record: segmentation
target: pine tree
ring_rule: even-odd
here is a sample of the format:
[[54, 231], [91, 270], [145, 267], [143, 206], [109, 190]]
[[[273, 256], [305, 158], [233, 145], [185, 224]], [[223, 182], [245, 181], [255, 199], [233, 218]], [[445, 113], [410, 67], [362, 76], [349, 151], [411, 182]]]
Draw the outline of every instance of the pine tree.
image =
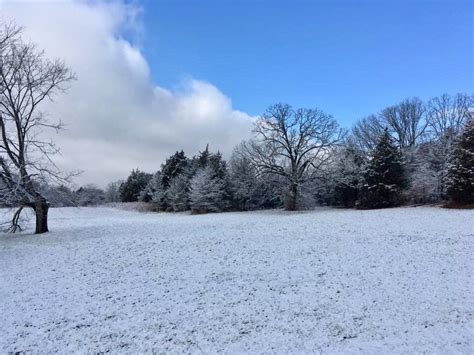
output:
[[166, 199], [167, 201], [167, 192], [163, 187], [161, 183], [159, 183], [155, 185], [156, 187], [153, 191], [151, 195], [151, 199], [150, 201], [154, 204], [157, 209], [162, 211], [165, 210], [165, 206], [167, 206]]
[[231, 159], [230, 164], [230, 177], [233, 202], [234, 207], [239, 210], [249, 210], [257, 208], [259, 203], [257, 197], [259, 186], [256, 169], [250, 163], [249, 159], [234, 154]]
[[199, 169], [191, 181], [190, 194], [190, 202], [191, 210], [195, 213], [220, 212], [227, 208], [225, 185], [223, 179], [216, 177], [214, 171], [209, 166], [203, 169]]
[[163, 187], [166, 189], [170, 186], [172, 179], [181, 174], [188, 164], [188, 160], [185, 155], [184, 151], [180, 150], [182, 151], [177, 152], [168, 158], [161, 168], [162, 180]]
[[156, 207], [161, 208], [162, 201], [164, 194], [164, 190], [162, 186], [162, 174], [158, 171], [153, 175], [145, 187], [140, 193], [139, 200], [145, 202], [150, 202], [155, 203]]
[[213, 153], [209, 151], [209, 145], [206, 145], [205, 150], [199, 152], [197, 156], [195, 156], [191, 159], [189, 172], [193, 175], [199, 170], [210, 166], [214, 173], [214, 176], [218, 176], [222, 178], [227, 174], [227, 167], [226, 162], [222, 158], [221, 152]]
[[137, 169], [132, 171], [130, 175], [125, 182], [122, 183], [120, 187], [120, 197], [122, 202], [133, 202], [138, 201], [140, 194], [145, 188], [153, 175], [141, 171]]
[[171, 182], [170, 186], [166, 193], [168, 201], [171, 207], [175, 212], [188, 210], [189, 206], [189, 182], [190, 184], [188, 177], [183, 173], [174, 178]]
[[350, 142], [337, 154], [337, 158], [333, 175], [334, 187], [334, 204], [346, 207], [354, 207], [359, 197], [360, 186], [363, 181], [363, 171], [365, 162], [363, 155], [355, 145]]
[[209, 156], [207, 165], [210, 167], [213, 172], [213, 175], [218, 178], [223, 179], [227, 177], [227, 164], [225, 160], [223, 160], [222, 156], [223, 155], [219, 152], [215, 153], [211, 153]]
[[364, 175], [365, 181], [361, 193], [361, 197], [359, 206], [365, 208], [381, 208], [395, 206], [401, 204], [401, 193], [406, 184], [404, 174], [404, 170], [400, 153], [393, 143], [390, 135], [386, 128], [375, 149]]
[[448, 164], [448, 171], [445, 180], [447, 194], [451, 202], [458, 204], [467, 204], [474, 203], [474, 119], [472, 119], [467, 122], [466, 126], [461, 135], [456, 143]]
[[203, 169], [208, 165], [211, 154], [209, 151], [209, 144], [207, 144], [205, 149], [197, 155], [192, 158], [191, 161], [190, 165], [191, 167], [190, 171], [191, 175], [194, 175], [199, 169]]

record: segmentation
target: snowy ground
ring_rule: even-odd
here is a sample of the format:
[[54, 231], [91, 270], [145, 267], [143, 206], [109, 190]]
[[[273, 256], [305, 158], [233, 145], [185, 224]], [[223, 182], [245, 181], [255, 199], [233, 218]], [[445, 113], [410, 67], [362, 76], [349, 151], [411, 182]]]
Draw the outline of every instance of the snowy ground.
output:
[[473, 324], [474, 211], [419, 207], [369, 211], [325, 209], [291, 214], [280, 211], [203, 215], [199, 216], [141, 213], [105, 208], [51, 209], [50, 233], [42, 236], [0, 234], [0, 353], [23, 351], [38, 353], [61, 352], [110, 352], [275, 353], [301, 352], [346, 353], [473, 353]]

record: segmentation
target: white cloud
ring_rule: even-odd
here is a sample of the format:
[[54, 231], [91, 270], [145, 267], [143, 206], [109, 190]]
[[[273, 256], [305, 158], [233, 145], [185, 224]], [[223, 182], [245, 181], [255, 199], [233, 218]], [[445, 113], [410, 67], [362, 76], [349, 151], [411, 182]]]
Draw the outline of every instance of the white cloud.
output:
[[211, 148], [228, 154], [237, 143], [250, 135], [253, 118], [245, 113], [234, 110], [230, 100], [212, 84], [192, 79], [185, 82], [181, 90], [171, 92], [152, 83], [147, 62], [138, 47], [123, 38], [120, 34], [124, 31], [134, 31], [139, 34], [142, 28], [137, 18], [139, 11], [136, 7], [120, 3], [42, 2], [28, 3], [0, 1], [0, 20], [12, 20], [25, 27], [24, 36], [44, 48], [47, 56], [53, 58], [61, 58], [76, 72], [78, 80], [72, 83], [67, 94], [58, 96], [54, 104], [47, 108], [53, 118], [60, 118], [68, 128], [55, 138], [61, 147], [62, 155], [56, 161], [67, 170], [85, 170], [77, 183], [93, 182], [103, 185], [112, 180], [125, 177], [131, 169], [137, 167], [150, 171], [156, 170], [164, 159], [178, 149], [183, 149], [189, 154], [193, 154], [210, 142]]

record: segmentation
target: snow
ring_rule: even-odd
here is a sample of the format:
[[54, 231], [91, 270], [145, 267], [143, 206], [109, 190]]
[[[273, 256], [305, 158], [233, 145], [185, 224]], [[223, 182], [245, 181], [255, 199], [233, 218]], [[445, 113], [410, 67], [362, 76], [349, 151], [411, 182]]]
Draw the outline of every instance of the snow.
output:
[[135, 353], [139, 352], [246, 353], [469, 353], [473, 353], [473, 268], [474, 212], [466, 210], [452, 210], [430, 207], [417, 207], [366, 211], [327, 209], [295, 213], [272, 211], [200, 215], [140, 213], [109, 208], [64, 208], [51, 210], [50, 233], [42, 236], [0, 234], [0, 353], [25, 351], [37, 353], [102, 352]]

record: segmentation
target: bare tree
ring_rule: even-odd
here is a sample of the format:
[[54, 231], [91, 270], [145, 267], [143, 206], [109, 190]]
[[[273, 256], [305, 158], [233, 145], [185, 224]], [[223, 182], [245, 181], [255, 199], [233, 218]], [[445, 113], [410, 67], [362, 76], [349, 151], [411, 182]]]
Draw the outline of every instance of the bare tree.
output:
[[458, 94], [453, 97], [449, 95], [445, 94], [430, 100], [428, 104], [428, 124], [431, 132], [435, 139], [445, 139], [448, 135], [453, 137], [460, 133], [469, 117], [469, 108], [474, 106], [474, 95]]
[[0, 181], [2, 182], [0, 194], [6, 206], [18, 208], [12, 217], [10, 229], [12, 233], [21, 228], [19, 224], [20, 214], [24, 208], [32, 208], [36, 216], [36, 233], [43, 233], [48, 231], [48, 202], [41, 192], [40, 186], [50, 183], [57, 183], [66, 182], [68, 177], [63, 176], [52, 160], [52, 156], [59, 151], [54, 143], [43, 138], [44, 129], [60, 130], [62, 124], [49, 122], [44, 113], [40, 110], [41, 104], [53, 98], [54, 94], [65, 89], [64, 85], [75, 77], [72, 73], [61, 61], [50, 61], [32, 44], [23, 42], [20, 36], [21, 29], [12, 23], [0, 27]]
[[381, 136], [383, 134], [384, 128], [388, 128], [390, 133], [397, 142], [400, 149], [412, 147], [418, 144], [425, 133], [428, 125], [426, 118], [426, 108], [422, 101], [415, 97], [403, 101], [397, 105], [391, 106], [384, 109], [377, 115], [371, 115], [358, 121], [352, 129], [352, 133], [353, 139], [362, 150], [367, 151], [372, 151], [375, 147]]
[[376, 115], [371, 115], [367, 117], [360, 120], [353, 126], [352, 131], [352, 139], [356, 144], [361, 151], [369, 152], [373, 150], [376, 146], [385, 128]]
[[388, 127], [401, 149], [412, 147], [416, 145], [425, 132], [428, 123], [425, 117], [426, 107], [419, 98], [414, 97], [403, 101], [397, 105], [389, 107], [383, 110], [380, 115], [382, 124]]
[[321, 111], [317, 109], [301, 109], [293, 110], [291, 106], [286, 104], [277, 104], [269, 107], [263, 115], [257, 120], [254, 131], [257, 139], [247, 142], [241, 150], [260, 172], [278, 175], [284, 178], [288, 185], [288, 194], [286, 210], [297, 210], [298, 192], [302, 184], [316, 178], [318, 172], [331, 158], [330, 150], [341, 141], [345, 132], [340, 129], [335, 119]]

